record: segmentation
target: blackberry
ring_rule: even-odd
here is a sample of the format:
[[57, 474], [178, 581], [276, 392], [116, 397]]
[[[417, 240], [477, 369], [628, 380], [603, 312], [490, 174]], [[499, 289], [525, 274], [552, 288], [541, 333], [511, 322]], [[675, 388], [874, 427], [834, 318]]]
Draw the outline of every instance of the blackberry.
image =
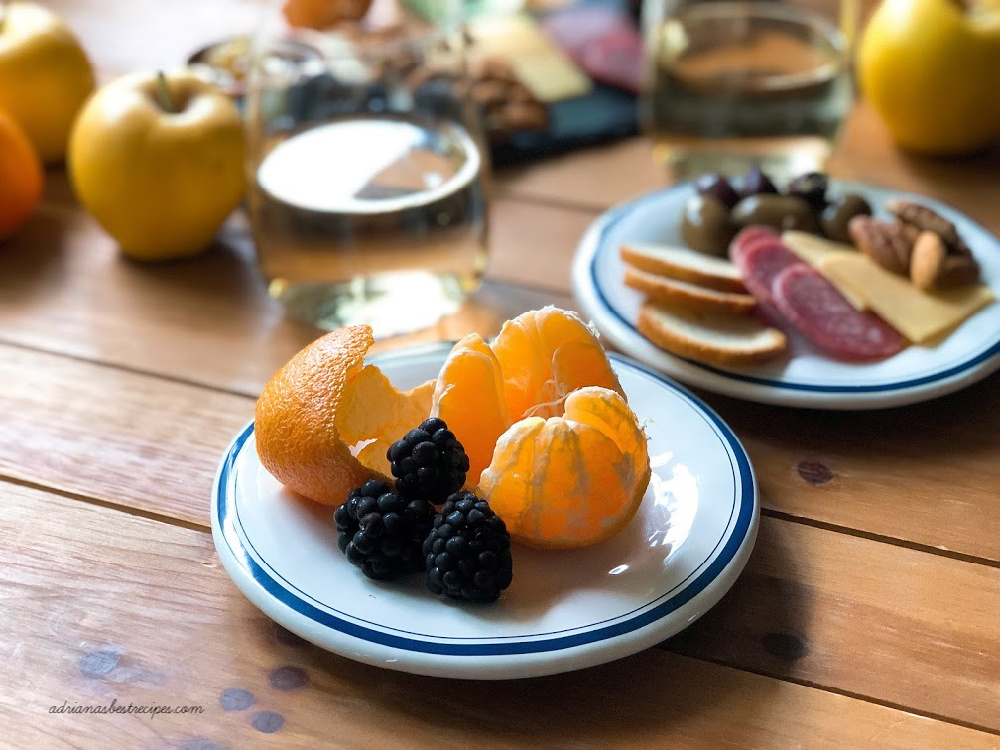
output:
[[435, 511], [431, 504], [421, 499], [407, 499], [393, 493], [387, 484], [378, 480], [370, 480], [362, 486], [350, 492], [346, 501], [333, 513], [338, 532], [338, 546], [350, 562], [361, 569], [367, 577], [379, 580], [386, 580], [423, 569], [422, 543], [432, 528]]
[[387, 452], [392, 474], [396, 479], [396, 491], [408, 498], [422, 498], [436, 505], [443, 503], [448, 496], [463, 487], [469, 467], [469, 460], [462, 446], [443, 420], [432, 417], [391, 445]]
[[512, 559], [510, 549], [510, 536], [502, 519], [494, 513], [487, 503], [470, 492], [457, 492], [450, 496], [434, 520], [432, 529], [423, 544], [428, 586], [435, 594], [443, 594], [451, 598], [479, 602], [491, 602], [498, 598], [501, 591], [510, 585], [512, 578]]

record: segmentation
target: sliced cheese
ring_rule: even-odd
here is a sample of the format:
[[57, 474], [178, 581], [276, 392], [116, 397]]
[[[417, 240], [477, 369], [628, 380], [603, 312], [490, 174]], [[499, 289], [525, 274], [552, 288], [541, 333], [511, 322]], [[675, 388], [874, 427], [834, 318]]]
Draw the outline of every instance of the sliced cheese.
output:
[[[798, 231], [785, 231], [782, 235], [782, 241], [799, 259], [816, 269], [821, 271], [820, 265], [827, 259], [841, 255], [858, 256], [858, 252], [853, 246], [825, 239], [809, 233]], [[867, 298], [860, 297], [851, 289], [838, 287], [838, 289], [853, 307], [861, 312], [869, 309]]]
[[467, 29], [474, 42], [471, 54], [477, 58], [499, 58], [509, 63], [518, 81], [528, 88], [537, 99], [547, 104], [588, 94], [594, 88], [590, 78], [548, 37], [534, 18], [523, 13], [477, 17], [468, 22]]
[[932, 293], [920, 291], [907, 279], [887, 271], [860, 253], [838, 253], [829, 255], [818, 262], [817, 269], [848, 298], [855, 297], [865, 300], [868, 308], [876, 313], [913, 343], [926, 343], [952, 329], [975, 312], [996, 299], [991, 288], [978, 284]]

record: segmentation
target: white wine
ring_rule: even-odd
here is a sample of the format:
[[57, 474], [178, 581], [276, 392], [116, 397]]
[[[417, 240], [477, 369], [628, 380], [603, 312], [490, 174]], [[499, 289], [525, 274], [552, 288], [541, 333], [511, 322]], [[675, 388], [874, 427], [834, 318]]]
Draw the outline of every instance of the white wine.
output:
[[706, 172], [745, 173], [754, 162], [779, 178], [823, 168], [853, 97], [843, 40], [835, 26], [813, 10], [775, 2], [758, 0], [751, 2], [696, 2], [662, 24], [657, 32], [651, 84], [642, 106], [646, 128], [655, 141], [657, 157], [673, 169], [677, 179]]
[[362, 322], [372, 325], [379, 338], [420, 328], [457, 309], [462, 299], [479, 284], [487, 253], [486, 169], [474, 139], [458, 123], [368, 113], [356, 116], [313, 122], [306, 128], [284, 133], [268, 142], [257, 165], [249, 198], [259, 263], [271, 295], [280, 299], [293, 314], [326, 328]]

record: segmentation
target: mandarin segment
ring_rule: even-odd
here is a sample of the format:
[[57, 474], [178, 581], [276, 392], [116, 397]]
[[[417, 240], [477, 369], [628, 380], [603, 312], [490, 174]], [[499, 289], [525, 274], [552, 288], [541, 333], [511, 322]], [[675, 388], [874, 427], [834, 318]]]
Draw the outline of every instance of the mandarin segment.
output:
[[565, 415], [546, 418], [530, 417], [515, 423], [498, 441], [491, 464], [483, 474], [479, 488], [497, 514], [504, 518], [513, 539], [529, 546], [545, 548], [574, 548], [593, 544], [613, 536], [631, 520], [640, 505], [651, 475], [645, 435], [627, 404], [617, 392], [601, 387], [585, 387], [570, 394], [565, 400]]
[[469, 459], [470, 467], [468, 474], [469, 484], [474, 486], [482, 472], [490, 463], [497, 440], [511, 425], [505, 401], [503, 377], [499, 362], [490, 348], [478, 334], [470, 334], [457, 342], [440, 370], [430, 415], [442, 419], [463, 446]]
[[504, 394], [509, 412], [514, 422], [526, 416], [555, 417], [562, 413], [562, 401], [571, 392], [584, 386], [600, 386], [614, 391], [624, 398], [624, 393], [599, 340], [592, 330], [575, 314], [550, 306], [537, 311], [527, 312], [505, 323], [491, 347], [498, 359], [504, 376]]

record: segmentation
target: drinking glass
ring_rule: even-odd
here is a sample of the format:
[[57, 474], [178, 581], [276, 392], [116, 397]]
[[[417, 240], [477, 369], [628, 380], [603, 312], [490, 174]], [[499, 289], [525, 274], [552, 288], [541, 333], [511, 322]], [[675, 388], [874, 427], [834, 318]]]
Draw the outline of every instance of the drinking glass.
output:
[[465, 39], [456, 27], [430, 27], [406, 18], [382, 25], [367, 18], [322, 31], [288, 27], [279, 11], [254, 41], [246, 107], [250, 214], [260, 270], [272, 295], [295, 317], [324, 329], [367, 322], [379, 339], [428, 327], [458, 308], [465, 297], [478, 286], [488, 253], [487, 200], [488, 159], [476, 108], [469, 97]]
[[824, 168], [854, 95], [849, 60], [858, 0], [646, 0], [643, 8], [646, 43], [646, 76], [639, 105], [644, 129], [653, 138], [655, 158], [663, 162], [676, 180], [710, 171], [731, 175], [744, 174], [754, 163], [779, 179]]

